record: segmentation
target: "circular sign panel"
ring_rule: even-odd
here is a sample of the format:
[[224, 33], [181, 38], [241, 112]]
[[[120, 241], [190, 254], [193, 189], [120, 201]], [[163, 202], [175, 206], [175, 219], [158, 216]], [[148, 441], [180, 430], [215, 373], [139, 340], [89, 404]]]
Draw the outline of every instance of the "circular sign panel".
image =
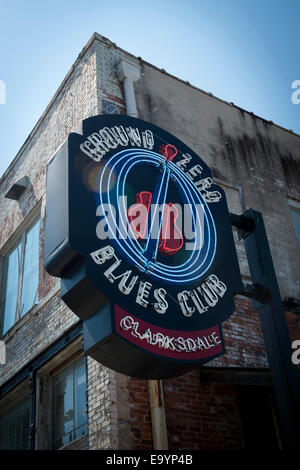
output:
[[[49, 272], [62, 278], [62, 298], [84, 322], [85, 351], [110, 368], [138, 377], [155, 378], [176, 375], [225, 352], [220, 324], [234, 312], [234, 294], [242, 290], [242, 285], [224, 191], [214, 183], [210, 170], [204, 161], [182, 142], [164, 130], [139, 119], [111, 115], [92, 117], [82, 122], [82, 133], [72, 134], [49, 164], [47, 182], [46, 267]], [[57, 223], [60, 219], [63, 226], [57, 234]]]

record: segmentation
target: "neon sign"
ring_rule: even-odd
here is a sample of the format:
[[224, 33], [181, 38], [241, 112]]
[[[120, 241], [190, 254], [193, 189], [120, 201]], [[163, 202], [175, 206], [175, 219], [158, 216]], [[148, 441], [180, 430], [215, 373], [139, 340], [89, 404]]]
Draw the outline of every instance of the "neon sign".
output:
[[61, 277], [61, 295], [63, 300], [84, 322], [85, 351], [90, 355], [112, 369], [137, 377], [152, 378], [174, 376], [225, 352], [221, 324], [234, 312], [234, 294], [242, 290], [242, 285], [224, 191], [214, 183], [209, 167], [187, 146], [169, 133], [147, 122], [125, 116], [93, 116], [83, 121], [81, 134], [72, 133], [49, 164], [47, 174], [46, 237], [45, 267], [51, 274]]

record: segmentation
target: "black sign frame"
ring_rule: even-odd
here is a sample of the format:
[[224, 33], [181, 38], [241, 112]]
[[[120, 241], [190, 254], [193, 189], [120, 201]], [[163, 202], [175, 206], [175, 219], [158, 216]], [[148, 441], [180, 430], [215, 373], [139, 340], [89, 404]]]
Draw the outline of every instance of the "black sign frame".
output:
[[[48, 272], [61, 278], [61, 298], [84, 323], [85, 351], [108, 367], [133, 376], [144, 378], [159, 378], [174, 376], [225, 353], [221, 324], [234, 312], [234, 294], [241, 292], [243, 288], [224, 191], [212, 179], [210, 169], [203, 160], [181, 141], [166, 131], [145, 121], [127, 116], [99, 115], [84, 120], [78, 133], [72, 133], [48, 164], [47, 179], [45, 265]], [[117, 203], [124, 192], [131, 193], [131, 199], [151, 184], [151, 175], [157, 176], [161, 188], [165, 182], [167, 173], [169, 187], [177, 186], [171, 195], [194, 208], [199, 198], [203, 212], [202, 245], [191, 254], [186, 252], [173, 254], [165, 263], [163, 256], [138, 264], [143, 257], [134, 244], [116, 239], [100, 239], [96, 229], [99, 220], [107, 220], [105, 214], [99, 218], [99, 209], [109, 202]], [[128, 284], [136, 276], [137, 280], [129, 294], [120, 289], [120, 279], [124, 281], [122, 285], [128, 292]], [[168, 148], [177, 149], [174, 158], [164, 165]], [[129, 189], [125, 186], [124, 180], [128, 181]], [[130, 272], [127, 278], [121, 275]]]

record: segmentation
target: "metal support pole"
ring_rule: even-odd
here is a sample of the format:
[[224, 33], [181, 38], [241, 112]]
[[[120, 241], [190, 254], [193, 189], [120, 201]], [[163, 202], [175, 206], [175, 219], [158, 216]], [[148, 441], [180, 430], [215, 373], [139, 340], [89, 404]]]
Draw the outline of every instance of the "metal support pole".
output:
[[[254, 309], [259, 311], [259, 316], [265, 343], [276, 400], [277, 410], [281, 428], [284, 449], [295, 449], [299, 447], [300, 441], [299, 425], [300, 421], [300, 377], [298, 369], [291, 361], [291, 341], [278, 285], [262, 215], [251, 208], [241, 216], [239, 221], [235, 215], [231, 216], [232, 225], [243, 231], [242, 236], [244, 240], [250, 270], [253, 283], [262, 287], [270, 292], [270, 298], [260, 302], [257, 298], [252, 301]], [[246, 233], [251, 225], [250, 220], [253, 224], [252, 230]]]
[[154, 450], [168, 450], [168, 441], [166, 421], [164, 402], [162, 383], [162, 380], [148, 380], [149, 393], [150, 397], [151, 410], [152, 424], [152, 430], [153, 438]]

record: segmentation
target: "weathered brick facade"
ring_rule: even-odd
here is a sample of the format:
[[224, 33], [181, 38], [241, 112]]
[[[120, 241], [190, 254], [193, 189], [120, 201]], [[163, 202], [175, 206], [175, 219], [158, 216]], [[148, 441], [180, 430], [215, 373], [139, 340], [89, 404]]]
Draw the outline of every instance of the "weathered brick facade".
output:
[[[35, 127], [0, 181], [0, 259], [4, 259], [27, 222], [35, 214], [41, 216], [38, 303], [11, 328], [2, 338], [6, 346], [6, 365], [0, 365], [0, 385], [4, 389], [2, 401], [9, 392], [4, 393], [6, 385], [12, 382], [11, 391], [18, 382], [17, 377], [44, 354], [79, 322], [78, 317], [70, 311], [60, 299], [60, 282], [44, 270], [44, 225], [46, 194], [46, 165], [67, 137], [83, 119], [104, 112], [108, 103], [114, 103], [121, 113], [127, 113], [122, 83], [116, 78], [115, 67], [120, 58], [127, 57], [141, 66], [142, 74], [135, 86], [139, 116], [175, 134], [198, 153], [212, 169], [214, 176], [226, 191], [230, 211], [241, 214], [247, 206], [263, 212], [282, 297], [300, 298], [299, 248], [289, 212], [288, 198], [300, 201], [299, 177], [300, 137], [207, 94], [137, 58], [120, 49], [108, 40], [95, 34], [83, 50]], [[264, 371], [269, 380], [268, 362], [258, 314], [252, 310], [251, 301], [239, 295], [236, 299], [236, 312], [223, 325], [226, 354], [183, 376], [163, 381], [164, 396], [169, 449], [242, 449], [245, 444], [235, 382], [232, 378], [236, 371]], [[68, 447], [82, 449], [154, 449], [148, 381], [125, 377], [110, 370], [88, 357], [87, 374], [88, 436], [73, 443]], [[11, 185], [26, 175], [31, 183], [18, 201], [4, 198]], [[300, 338], [300, 316], [291, 312], [285, 312], [292, 340]], [[236, 241], [241, 269], [245, 282], [251, 281], [242, 242]], [[208, 375], [202, 376], [202, 369], [216, 371], [231, 370], [230, 377], [208, 380]], [[36, 448], [47, 448], [47, 438], [37, 439], [41, 429], [37, 423], [35, 427]], [[21, 380], [29, 380], [25, 373]]]

